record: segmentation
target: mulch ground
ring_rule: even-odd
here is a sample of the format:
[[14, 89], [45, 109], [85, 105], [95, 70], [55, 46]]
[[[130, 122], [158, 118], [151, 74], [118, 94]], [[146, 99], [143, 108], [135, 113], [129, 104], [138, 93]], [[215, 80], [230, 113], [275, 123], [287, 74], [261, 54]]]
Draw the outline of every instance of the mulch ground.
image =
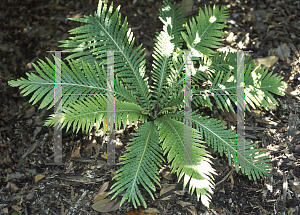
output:
[[[299, 214], [300, 176], [300, 122], [299, 118], [300, 108], [300, 72], [299, 68], [300, 58], [300, 22], [297, 15], [300, 11], [300, 1], [279, 1], [275, 0], [265, 1], [252, 0], [248, 1], [211, 1], [205, 0], [195, 2], [192, 15], [196, 15], [197, 8], [215, 4], [227, 6], [230, 13], [223, 48], [229, 48], [250, 51], [251, 58], [267, 66], [277, 74], [281, 75], [289, 85], [287, 95], [283, 97], [275, 96], [280, 105], [274, 111], [255, 110], [245, 113], [246, 139], [257, 143], [257, 147], [261, 148], [270, 154], [274, 170], [269, 177], [255, 181], [250, 180], [240, 173], [236, 173], [228, 164], [227, 158], [221, 157], [210, 148], [214, 158], [213, 165], [219, 175], [215, 177], [216, 184], [210, 210], [206, 209], [196, 198], [195, 194], [191, 195], [182, 190], [182, 182], [177, 183], [176, 177], [169, 174], [169, 167], [166, 163], [160, 173], [162, 189], [158, 187], [154, 201], [145, 192], [144, 195], [149, 209], [133, 210], [132, 205], [128, 203], [114, 209], [110, 202], [103, 202], [96, 207], [110, 212], [97, 212], [92, 205], [105, 195], [112, 184], [112, 178], [120, 165], [106, 166], [106, 140], [102, 131], [93, 131], [88, 135], [63, 131], [63, 161], [69, 165], [61, 166], [44, 164], [53, 162], [53, 128], [43, 126], [45, 119], [54, 110], [38, 109], [38, 104], [33, 106], [28, 103], [28, 97], [21, 97], [19, 89], [8, 86], [7, 81], [22, 77], [26, 77], [25, 73], [35, 71], [31, 63], [46, 57], [50, 58], [49, 50], [60, 50], [58, 41], [66, 39], [71, 35], [67, 32], [80, 24], [66, 19], [93, 14], [97, 7], [98, 0], [59, 1], [15, 0], [5, 0], [0, 3], [0, 19], [1, 23], [0, 40], [0, 111], [0, 214], [11, 214], [15, 212], [22, 214], [137, 214], [277, 214]], [[158, 19], [158, 9], [162, 5], [162, 1], [119, 1], [114, 1], [114, 7], [121, 5], [121, 14], [126, 17], [136, 39], [135, 46], [143, 44], [146, 54], [148, 76], [151, 69], [152, 53], [154, 44], [155, 32], [162, 30], [162, 25]], [[125, 153], [127, 143], [132, 137], [138, 124], [116, 132], [116, 157], [118, 158]], [[234, 118], [230, 113], [223, 114], [217, 109], [211, 111], [204, 109], [205, 114], [222, 119], [224, 124], [230, 127], [235, 125]]]

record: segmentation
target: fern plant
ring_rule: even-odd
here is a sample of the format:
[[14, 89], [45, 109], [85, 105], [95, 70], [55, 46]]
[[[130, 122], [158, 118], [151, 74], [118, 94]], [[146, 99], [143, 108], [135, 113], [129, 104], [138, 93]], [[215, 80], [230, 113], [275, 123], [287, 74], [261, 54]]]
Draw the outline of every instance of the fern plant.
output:
[[[158, 171], [161, 166], [161, 162], [165, 162], [163, 155], [167, 155], [167, 162], [171, 163], [171, 171], [177, 173], [178, 181], [184, 176], [184, 188], [189, 182], [189, 190], [191, 194], [196, 190], [197, 197], [204, 205], [209, 206], [214, 187], [213, 176], [215, 172], [211, 165], [211, 155], [205, 149], [204, 142], [222, 155], [228, 156], [229, 165], [234, 161], [236, 170], [255, 180], [267, 175], [272, 167], [267, 156], [255, 148], [255, 143], [245, 142], [245, 153], [240, 154], [236, 147], [236, 133], [225, 128], [219, 120], [193, 112], [191, 119], [192, 124], [190, 140], [191, 152], [186, 150], [187, 146], [184, 142], [185, 120], [184, 101], [185, 65], [187, 51], [193, 51], [191, 80], [194, 97], [192, 103], [197, 106], [205, 106], [211, 108], [216, 105], [225, 110], [234, 112], [237, 104], [236, 92], [237, 78], [237, 53], [220, 53], [214, 50], [221, 45], [222, 29], [227, 26], [222, 24], [229, 15], [225, 7], [205, 7], [205, 12], [200, 9], [198, 16], [187, 21], [181, 13], [178, 5], [164, 1], [159, 15], [163, 25], [163, 30], [157, 33], [153, 55], [152, 85], [148, 86], [145, 74], [145, 55], [141, 46], [133, 50], [134, 40], [132, 33], [127, 28], [126, 18], [122, 24], [119, 6], [114, 12], [113, 3], [109, 4], [100, 2], [94, 15], [70, 19], [87, 24], [69, 31], [76, 36], [62, 42], [61, 47], [66, 48], [72, 53], [66, 58], [67, 62], [61, 61], [62, 94], [96, 94], [100, 96], [62, 96], [62, 118], [57, 122], [52, 115], [44, 124], [52, 126], [60, 122], [62, 127], [73, 127], [73, 131], [81, 129], [89, 133], [95, 124], [98, 130], [102, 125], [106, 133], [107, 105], [107, 51], [114, 51], [114, 70], [115, 127], [119, 129], [126, 124], [127, 116], [130, 122], [141, 120], [142, 124], [129, 144], [128, 153], [122, 157], [122, 167], [117, 171], [116, 182], [111, 189], [114, 198], [125, 190], [121, 205], [127, 200], [136, 207], [141, 204], [146, 205], [140, 189], [144, 189], [154, 198], [152, 192], [156, 190], [155, 184], [159, 185]], [[272, 109], [277, 103], [271, 93], [284, 96], [285, 83], [281, 79], [264, 68], [257, 67], [246, 57], [244, 64], [244, 78], [245, 108], [250, 111], [250, 107]], [[55, 65], [47, 57], [47, 62], [39, 60], [38, 65], [33, 64], [38, 74], [27, 74], [29, 79], [10, 80], [9, 85], [20, 88], [25, 96], [34, 92], [30, 100], [33, 105], [42, 100], [39, 108], [54, 107], [53, 96]], [[239, 154], [245, 162], [241, 164], [235, 160]]]

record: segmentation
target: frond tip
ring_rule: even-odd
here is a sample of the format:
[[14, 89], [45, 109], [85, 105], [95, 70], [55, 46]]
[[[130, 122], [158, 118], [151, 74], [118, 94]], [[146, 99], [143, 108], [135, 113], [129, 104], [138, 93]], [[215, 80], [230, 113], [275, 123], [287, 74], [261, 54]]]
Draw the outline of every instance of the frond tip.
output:
[[222, 30], [226, 25], [221, 23], [225, 22], [228, 15], [228, 11], [226, 11], [226, 7], [224, 6], [220, 8], [218, 6], [214, 6], [213, 9], [205, 6], [205, 14], [201, 8], [199, 8], [199, 14], [196, 18], [196, 20], [193, 18], [190, 20], [189, 25], [190, 26], [186, 25], [187, 34], [184, 32], [182, 32], [182, 36], [188, 47], [192, 51], [197, 51], [200, 55], [197, 57], [204, 56], [210, 56], [215, 52], [211, 49], [219, 48], [221, 44], [221, 38], [223, 34], [225, 34]]

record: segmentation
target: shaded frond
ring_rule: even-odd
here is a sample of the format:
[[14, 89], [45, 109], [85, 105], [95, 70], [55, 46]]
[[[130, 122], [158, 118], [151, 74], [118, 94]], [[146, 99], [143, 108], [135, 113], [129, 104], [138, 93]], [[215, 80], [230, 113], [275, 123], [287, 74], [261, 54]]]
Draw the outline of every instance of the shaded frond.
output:
[[179, 108], [178, 104], [179, 105], [182, 101], [183, 100], [179, 101], [181, 96], [183, 95], [185, 77], [184, 74], [185, 63], [184, 60], [184, 53], [182, 52], [174, 52], [173, 54], [171, 67], [170, 68], [170, 74], [167, 80], [168, 85], [168, 89], [166, 93], [162, 96], [164, 97], [158, 101], [161, 105], [161, 106], [165, 106], [164, 105], [169, 107], [174, 105]]
[[[212, 100], [214, 100], [221, 109], [229, 111], [229, 109], [235, 113], [235, 108], [233, 107], [237, 105], [237, 53], [216, 53], [210, 60], [204, 59], [196, 73], [192, 78], [193, 83], [206, 82], [210, 85], [205, 87], [193, 85], [193, 103], [197, 106], [202, 105], [202, 106], [206, 105], [211, 109], [213, 105]], [[279, 95], [284, 95], [286, 84], [282, 81], [282, 78], [263, 68], [257, 67], [254, 65], [253, 61], [249, 61], [249, 56], [244, 59], [244, 82], [245, 104], [246, 109], [250, 111], [249, 105], [255, 109], [255, 107], [264, 107], [267, 111], [278, 104], [271, 94], [272, 93]]]
[[[44, 125], [49, 126], [56, 124], [60, 125], [61, 129], [67, 126], [67, 131], [72, 125], [73, 129], [73, 133], [75, 131], [77, 126], [77, 133], [81, 127], [83, 132], [90, 132], [96, 122], [96, 130], [100, 129], [99, 128], [103, 119], [103, 125], [104, 133], [106, 133], [107, 109], [107, 97], [102, 95], [98, 96], [87, 97], [79, 103], [74, 103], [67, 107], [63, 107], [61, 117], [60, 119], [56, 119], [54, 114], [50, 117]], [[115, 124], [116, 130], [121, 128], [121, 121], [125, 127], [128, 115], [129, 122], [135, 121], [136, 123], [140, 119], [144, 122], [147, 118], [140, 113], [142, 109], [141, 107], [135, 104], [126, 102], [121, 102], [115, 99]], [[108, 110], [113, 113], [114, 110]]]
[[162, 156], [162, 150], [159, 144], [159, 136], [156, 125], [151, 121], [144, 124], [138, 129], [134, 139], [129, 143], [129, 147], [127, 149], [128, 153], [122, 157], [122, 163], [126, 164], [116, 172], [117, 174], [113, 179], [117, 178], [117, 182], [112, 186], [110, 193], [115, 193], [112, 199], [116, 197], [119, 193], [125, 190], [125, 193], [122, 199], [120, 204], [122, 205], [124, 201], [129, 200], [127, 201], [132, 202], [135, 208], [142, 203], [146, 207], [146, 203], [138, 187], [139, 184], [143, 185], [143, 188], [148, 192], [150, 196], [154, 199], [152, 192], [156, 190], [156, 189], [152, 181], [153, 181], [160, 186], [158, 175], [158, 167], [162, 167], [159, 162], [163, 162], [164, 160]]

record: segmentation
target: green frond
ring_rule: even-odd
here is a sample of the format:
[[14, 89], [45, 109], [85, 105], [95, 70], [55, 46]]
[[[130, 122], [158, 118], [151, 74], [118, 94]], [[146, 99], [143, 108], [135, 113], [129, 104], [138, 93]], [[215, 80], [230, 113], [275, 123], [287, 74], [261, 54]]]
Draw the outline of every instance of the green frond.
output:
[[174, 4], [164, 1], [164, 5], [160, 10], [160, 19], [163, 23], [163, 31], [160, 32], [155, 40], [155, 46], [153, 52], [153, 59], [154, 57], [152, 75], [153, 81], [152, 91], [158, 99], [153, 101], [153, 106], [164, 107], [164, 103], [161, 103], [161, 98], [164, 97], [167, 92], [168, 81], [167, 80], [170, 74], [170, 64], [172, 63], [172, 59], [173, 53], [179, 50], [182, 46], [183, 39], [180, 32], [184, 29], [183, 27], [185, 20], [178, 5]]
[[[237, 93], [236, 88], [236, 81], [233, 76], [237, 73], [237, 53], [221, 53], [217, 52], [210, 58], [203, 56], [200, 60], [200, 65], [196, 73], [192, 78], [192, 89], [194, 97], [192, 102], [198, 107], [199, 105], [203, 106], [207, 106], [211, 109], [213, 106], [212, 100], [215, 100], [219, 107], [223, 110], [229, 111], [230, 108], [234, 112], [235, 112], [233, 104], [236, 104], [237, 99], [236, 98]], [[203, 88], [200, 84], [206, 82], [212, 86]], [[247, 58], [243, 64], [247, 64], [249, 58]]]
[[[106, 133], [107, 109], [107, 97], [101, 95], [97, 96], [87, 97], [79, 103], [74, 103], [67, 107], [63, 107], [61, 117], [60, 119], [56, 119], [54, 114], [46, 121], [45, 126], [51, 126], [55, 124], [60, 126], [61, 129], [67, 126], [67, 131], [72, 126], [74, 132], [77, 126], [77, 133], [82, 127], [82, 131], [87, 133], [91, 131], [96, 122], [96, 131], [100, 128], [101, 123], [103, 120], [103, 125], [104, 133]], [[142, 109], [141, 107], [135, 104], [126, 102], [122, 102], [116, 99], [115, 100], [115, 110], [110, 110], [110, 112], [115, 112], [115, 126], [117, 130], [121, 128], [121, 121], [125, 127], [127, 119], [127, 115], [129, 122], [135, 121], [136, 123], [140, 118], [144, 123], [147, 118], [140, 113]]]
[[[193, 80], [195, 81], [200, 80], [207, 81], [207, 77], [206, 79], [205, 76], [212, 77], [212, 74], [214, 74], [217, 72], [222, 71], [226, 74], [229, 73], [234, 74], [237, 67], [237, 52], [234, 53], [230, 52], [215, 52], [213, 56], [212, 57], [202, 56], [199, 60], [199, 68], [197, 68], [195, 76], [193, 76]], [[253, 61], [250, 61], [250, 56], [246, 56], [244, 60], [244, 65], [248, 65], [249, 64], [254, 65]]]
[[135, 97], [141, 98], [139, 104], [145, 108], [150, 110], [149, 89], [145, 78], [143, 78], [145, 73], [145, 54], [143, 49], [141, 49], [142, 44], [133, 51], [134, 39], [132, 33], [127, 28], [127, 21], [126, 17], [124, 23], [121, 23], [120, 6], [113, 13], [113, 3], [108, 7], [107, 3], [102, 3], [100, 0], [97, 12], [95, 12], [94, 16], [85, 16], [85, 18], [72, 18], [72, 20], [87, 24], [74, 29], [69, 32], [72, 34], [81, 34], [78, 36], [72, 37], [68, 40], [62, 41], [59, 42], [63, 43], [60, 47], [68, 48], [69, 52], [75, 52], [66, 58], [76, 60], [75, 62], [80, 63], [83, 61], [92, 65], [94, 65], [95, 60], [98, 65], [107, 65], [107, 51], [113, 51], [114, 59], [114, 69], [115, 75], [128, 89], [134, 93]]
[[[103, 65], [101, 70], [94, 61], [95, 69], [83, 62], [81, 68], [72, 61], [68, 61], [69, 66], [63, 62], [57, 59], [61, 64], [61, 74], [62, 100], [62, 105], [66, 107], [76, 101], [80, 101], [88, 95], [103, 95], [107, 93], [107, 75]], [[54, 106], [55, 68], [55, 64], [50, 59], [46, 58], [48, 64], [42, 60], [37, 61], [39, 66], [33, 63], [34, 67], [38, 73], [38, 75], [33, 73], [26, 73], [28, 80], [22, 78], [16, 81], [13, 80], [8, 82], [10, 86], [19, 87], [24, 90], [20, 92], [26, 96], [35, 91], [30, 100], [29, 100], [33, 105], [39, 101], [42, 100], [42, 101], [39, 107], [41, 109], [47, 106], [49, 109]], [[135, 103], [133, 104], [138, 104], [135, 96], [116, 78], [115, 85], [115, 97], [120, 100]]]
[[[237, 105], [237, 53], [217, 53], [209, 60], [203, 58], [200, 64], [200, 66], [196, 73], [192, 78], [192, 83], [199, 83], [202, 81], [211, 83], [211, 86], [205, 88], [194, 85], [192, 86], [194, 98], [193, 97], [193, 102], [197, 107], [200, 105], [206, 105], [211, 109], [213, 105], [212, 100], [214, 100], [221, 109], [229, 111], [229, 109], [235, 113], [235, 109], [234, 106]], [[273, 96], [269, 93], [273, 93], [279, 95], [284, 95], [286, 84], [282, 82], [282, 78], [263, 68], [257, 67], [254, 65], [253, 61], [249, 61], [249, 56], [245, 58], [244, 65], [244, 82], [245, 104], [246, 109], [250, 111], [249, 105], [254, 108], [262, 106], [267, 110], [275, 107], [277, 103]]]
[[187, 34], [184, 32], [182, 32], [182, 36], [184, 40], [187, 44], [188, 49], [191, 51], [199, 51], [199, 56], [197, 57], [204, 56], [210, 56], [215, 52], [211, 49], [219, 48], [221, 44], [221, 38], [224, 33], [225, 32], [221, 31], [224, 27], [228, 27], [224, 24], [219, 23], [223, 23], [228, 16], [228, 12], [224, 5], [220, 10], [218, 6], [214, 6], [212, 10], [209, 6], [208, 8], [205, 5], [205, 14], [201, 8], [199, 8], [199, 14], [196, 18], [196, 21], [193, 17], [189, 22], [189, 26], [186, 25]]
[[151, 121], [144, 124], [138, 129], [134, 139], [129, 143], [129, 147], [127, 149], [128, 153], [121, 159], [126, 161], [119, 162], [125, 164], [125, 165], [118, 170], [116, 175], [113, 179], [117, 178], [117, 182], [112, 186], [110, 193], [115, 193], [112, 199], [116, 197], [119, 193], [125, 190], [126, 191], [121, 201], [120, 205], [122, 205], [124, 201], [128, 200], [133, 203], [134, 207], [137, 208], [137, 205], [140, 205], [140, 201], [143, 203], [144, 207], [147, 207], [146, 203], [138, 187], [139, 184], [143, 185], [143, 188], [148, 192], [150, 196], [154, 199], [152, 192], [156, 190], [156, 189], [152, 181], [153, 181], [160, 186], [158, 175], [158, 167], [162, 168], [159, 162], [163, 162], [165, 160], [162, 156], [162, 150], [159, 144], [159, 136], [156, 125]]
[[[172, 172], [176, 172], [174, 171], [177, 170], [178, 182], [184, 175], [184, 188], [189, 181], [189, 190], [192, 194], [196, 188], [197, 199], [201, 198], [202, 203], [208, 207], [210, 200], [210, 194], [213, 194], [212, 187], [213, 187], [212, 174], [216, 174], [214, 170], [210, 165], [211, 161], [207, 158], [211, 158], [211, 157], [201, 144], [204, 143], [200, 134], [198, 131], [192, 128], [192, 137], [190, 138], [190, 142], [185, 143], [184, 136], [184, 132], [188, 127], [183, 124], [183, 123], [176, 120], [172, 119], [167, 116], [162, 116], [154, 121], [157, 126], [159, 130], [159, 139], [162, 144], [162, 148], [165, 154], [169, 153], [168, 154], [168, 162], [172, 162], [171, 165]], [[191, 150], [188, 150], [187, 144], [191, 144]]]
[[28, 80], [24, 79], [23, 77], [18, 80], [12, 80], [8, 82], [9, 85], [13, 87], [18, 87], [23, 90], [20, 93], [24, 95], [22, 96], [26, 96], [35, 91], [35, 92], [29, 101], [33, 105], [37, 103], [41, 98], [44, 98], [42, 103], [40, 104], [39, 108], [43, 108], [49, 105], [48, 109], [49, 109], [54, 106], [54, 88], [55, 84], [54, 79], [54, 65], [47, 57], [47, 59], [51, 66], [47, 65], [44, 61], [41, 60], [37, 62], [40, 66], [45, 72], [46, 73], [42, 72], [36, 64], [32, 64], [38, 73], [41, 77], [33, 73], [26, 73], [27, 77], [28, 75]]
[[[184, 77], [185, 61], [185, 56], [183, 51], [178, 51], [178, 50], [174, 52], [172, 58], [172, 62], [170, 66], [171, 72], [168, 78], [168, 85], [170, 89], [174, 88], [176, 89], [178, 85], [183, 83]], [[181, 82], [181, 79], [179, 82], [181, 83], [178, 83], [178, 79], [183, 78]]]
[[182, 109], [184, 106], [184, 92], [183, 90], [181, 91], [177, 93], [177, 92], [172, 94], [169, 100], [169, 101], [166, 106], [169, 107], [173, 107], [173, 106], [177, 107], [178, 110]]
[[160, 13], [159, 19], [162, 21], [163, 25], [163, 31], [167, 33], [168, 35], [172, 37], [171, 39], [171, 43], [175, 44], [175, 49], [179, 48], [182, 49], [183, 39], [180, 32], [184, 30], [184, 25], [186, 21], [184, 17], [181, 12], [180, 6], [175, 4], [176, 3], [172, 4], [165, 0], [163, 1], [164, 5], [159, 10], [159, 15]]
[[183, 99], [180, 100], [180, 96], [184, 95], [183, 94], [185, 80], [184, 71], [185, 66], [184, 57], [184, 53], [182, 52], [174, 52], [173, 54], [171, 67], [170, 68], [170, 73], [167, 80], [168, 88], [167, 92], [162, 96], [164, 97], [157, 102], [159, 102], [161, 106], [165, 106], [170, 107], [175, 105], [175, 106], [179, 108], [179, 103], [180, 105]]
[[230, 108], [234, 113], [235, 111], [233, 105], [237, 102], [236, 95], [237, 95], [236, 90], [236, 83], [230, 82], [228, 80], [231, 76], [230, 72], [224, 74], [223, 71], [219, 71], [214, 78], [208, 76], [206, 74], [206, 77], [208, 77], [208, 80], [211, 84], [211, 86], [206, 89], [200, 89], [200, 90], [196, 88], [198, 86], [193, 86], [192, 90], [195, 99], [193, 99], [193, 103], [197, 106], [202, 105], [202, 106], [207, 105], [210, 109], [214, 106], [211, 100], [214, 100], [220, 108], [224, 111], [224, 107], [228, 112]]
[[[237, 173], [240, 166], [242, 173], [255, 180], [264, 176], [270, 173], [272, 166], [270, 163], [270, 159], [261, 152], [260, 153], [260, 149], [254, 149], [255, 143], [245, 142], [244, 149], [243, 151], [239, 151], [237, 145], [237, 139], [236, 134], [231, 130], [226, 129], [222, 124], [220, 120], [213, 119], [208, 117], [201, 117], [198, 114], [192, 115], [192, 119], [193, 127], [198, 130], [204, 138], [206, 143], [209, 145], [222, 156], [224, 152], [228, 158], [229, 166], [231, 163], [233, 158], [235, 166]], [[169, 114], [168, 117], [174, 117], [183, 122], [184, 117], [184, 113], [182, 111], [180, 118], [180, 113], [174, 114]]]
[[267, 69], [258, 67], [255, 68], [251, 67], [247, 67], [245, 74], [245, 95], [246, 109], [250, 111], [249, 104], [255, 109], [257, 107], [262, 107], [267, 110], [274, 109], [276, 105], [279, 105], [275, 99], [271, 94], [272, 93], [282, 96], [286, 95], [285, 94], [286, 83], [282, 81], [283, 77], [278, 76], [272, 72]]

